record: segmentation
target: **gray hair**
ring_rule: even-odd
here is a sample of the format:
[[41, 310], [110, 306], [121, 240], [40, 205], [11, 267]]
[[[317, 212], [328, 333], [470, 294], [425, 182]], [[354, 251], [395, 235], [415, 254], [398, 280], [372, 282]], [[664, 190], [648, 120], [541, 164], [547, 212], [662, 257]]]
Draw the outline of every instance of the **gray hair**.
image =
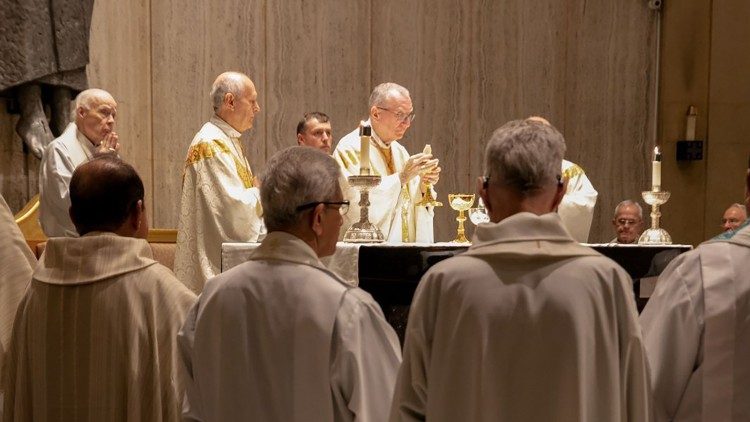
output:
[[552, 126], [537, 121], [521, 120], [515, 120], [507, 123], [495, 131], [488, 142], [485, 151], [485, 166], [484, 173], [486, 177], [514, 188], [524, 195], [529, 195], [549, 184], [559, 181], [561, 176], [562, 160], [566, 150], [565, 140], [560, 132]]
[[747, 210], [745, 205], [738, 203], [733, 203], [729, 208], [735, 207], [738, 208], [746, 214], [747, 214]]
[[391, 82], [386, 82], [378, 85], [374, 88], [369, 98], [369, 102], [368, 103], [369, 107], [385, 105], [383, 104], [389, 99], [398, 96], [398, 95], [410, 98], [410, 94], [408, 90], [402, 86]]
[[626, 206], [635, 206], [637, 210], [639, 218], [643, 219], [643, 210], [640, 204], [637, 202], [628, 199], [619, 203], [615, 208], [614, 214], [614, 218], [617, 218], [618, 212], [619, 214], [620, 209]]
[[114, 100], [113, 96], [108, 92], [102, 89], [92, 88], [91, 89], [87, 89], [79, 93], [74, 100], [74, 106], [70, 112], [70, 117], [71, 121], [75, 121], [77, 116], [77, 109], [82, 108], [88, 110], [92, 109], [92, 104], [97, 100], [106, 99], [110, 99]]
[[227, 93], [231, 93], [238, 98], [244, 93], [244, 81], [247, 76], [239, 72], [225, 72], [217, 77], [213, 84], [209, 95], [211, 99], [214, 112], [218, 112], [224, 100], [224, 98]]
[[341, 191], [339, 179], [342, 177], [340, 167], [332, 157], [315, 148], [303, 146], [295, 146], [283, 150], [273, 155], [267, 163], [267, 168], [261, 177], [260, 193], [265, 222], [269, 232], [293, 228], [300, 220], [302, 213], [297, 211], [297, 207], [316, 201], [333, 201], [337, 193]]

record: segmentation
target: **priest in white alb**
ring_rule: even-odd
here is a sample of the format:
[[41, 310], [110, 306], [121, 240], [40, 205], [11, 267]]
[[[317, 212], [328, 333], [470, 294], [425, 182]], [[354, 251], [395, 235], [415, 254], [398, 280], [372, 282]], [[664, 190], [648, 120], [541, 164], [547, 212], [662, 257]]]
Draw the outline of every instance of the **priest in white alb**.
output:
[[[750, 318], [750, 219], [733, 231], [729, 231], [674, 259], [659, 277], [654, 292], [640, 317], [648, 359], [650, 364], [656, 421], [750, 421]], [[750, 197], [750, 167], [746, 179], [746, 197]]]
[[221, 264], [221, 245], [225, 242], [248, 242], [257, 240], [262, 226], [261, 209], [259, 195], [249, 163], [243, 151], [240, 135], [252, 127], [255, 116], [260, 110], [257, 91], [252, 81], [244, 74], [237, 72], [225, 72], [218, 76], [213, 84], [210, 95], [215, 113], [193, 138], [187, 154], [183, 177], [174, 268], [178, 278], [196, 293], [200, 293], [206, 280], [219, 273]]
[[[420, 153], [410, 156], [406, 149], [397, 141], [405, 135], [414, 118], [413, 106], [408, 89], [394, 83], [384, 83], [374, 87], [369, 100], [369, 119], [363, 124], [372, 128], [372, 134], [365, 151], [364, 164], [369, 166], [370, 174], [382, 177], [380, 184], [369, 192], [369, 221], [379, 227], [387, 242], [421, 242], [430, 243], [434, 241], [433, 224], [434, 210], [432, 206], [418, 205], [427, 189], [438, 182], [440, 170], [437, 159], [433, 159], [431, 154]], [[362, 145], [358, 128], [342, 138], [337, 145], [333, 155], [341, 167], [345, 177], [361, 174]], [[347, 189], [346, 196], [352, 203], [352, 211], [346, 220], [344, 230], [353, 223], [359, 221], [359, 195], [354, 189]]]
[[149, 228], [145, 212], [143, 184], [133, 168], [114, 157], [100, 157], [82, 164], [75, 171], [70, 183], [71, 217], [81, 237], [62, 237], [49, 239], [29, 287], [18, 308], [6, 362], [4, 421], [178, 421], [184, 392], [177, 352], [177, 333], [196, 297], [167, 268], [154, 261], [146, 237]]
[[[575, 240], [582, 243], [588, 242], [589, 235], [598, 193], [586, 175], [582, 167], [572, 162], [562, 159], [562, 177], [566, 184], [566, 192], [557, 210], [566, 228]], [[531, 116], [527, 120], [540, 122], [552, 126], [546, 119], [538, 116]]]
[[[8, 348], [10, 338], [12, 333], [13, 323], [18, 306], [31, 280], [32, 273], [37, 261], [25, 240], [4, 198], [0, 195], [0, 237], [1, 241], [0, 246], [0, 294], [0, 382], [4, 377], [5, 373], [4, 366], [5, 355]], [[3, 409], [3, 389], [0, 383], [0, 419], [2, 421]]]
[[73, 171], [81, 164], [100, 154], [116, 154], [119, 149], [118, 136], [114, 130], [117, 113], [117, 103], [109, 93], [100, 89], [89, 89], [79, 93], [75, 101], [74, 121], [69, 124], [63, 133], [46, 147], [42, 157], [39, 169], [39, 195], [40, 199], [39, 220], [43, 231], [47, 237], [79, 236], [68, 214], [70, 205], [69, 186]]
[[210, 422], [237, 421], [333, 422], [338, 421], [386, 421], [401, 354], [397, 336], [385, 319], [379, 306], [369, 294], [348, 284], [321, 263], [320, 258], [333, 254], [348, 203], [344, 199], [339, 182], [341, 174], [336, 162], [320, 150], [307, 147], [293, 147], [275, 154], [267, 164], [260, 189], [268, 234], [246, 262], [209, 281], [180, 333], [180, 344], [189, 377], [184, 420]]
[[648, 375], [630, 276], [614, 262], [572, 239], [555, 210], [565, 192], [559, 167], [565, 150], [564, 138], [555, 128], [538, 122], [519, 120], [510, 122], [494, 132], [485, 150], [485, 175], [478, 187], [492, 222], [477, 226], [472, 246], [465, 253], [434, 265], [422, 279], [414, 296], [407, 326], [403, 361], [394, 395], [391, 421], [648, 421], [650, 413]]

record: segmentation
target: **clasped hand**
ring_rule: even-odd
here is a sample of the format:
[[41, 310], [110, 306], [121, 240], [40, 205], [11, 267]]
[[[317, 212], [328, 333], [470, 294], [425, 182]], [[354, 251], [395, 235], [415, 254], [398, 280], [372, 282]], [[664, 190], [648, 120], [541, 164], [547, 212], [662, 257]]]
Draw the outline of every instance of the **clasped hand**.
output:
[[432, 154], [418, 153], [408, 158], [400, 175], [402, 184], [408, 183], [413, 178], [421, 174], [422, 181], [426, 183], [435, 184], [439, 179], [439, 174], [442, 168], [438, 167], [439, 159], [433, 159]]

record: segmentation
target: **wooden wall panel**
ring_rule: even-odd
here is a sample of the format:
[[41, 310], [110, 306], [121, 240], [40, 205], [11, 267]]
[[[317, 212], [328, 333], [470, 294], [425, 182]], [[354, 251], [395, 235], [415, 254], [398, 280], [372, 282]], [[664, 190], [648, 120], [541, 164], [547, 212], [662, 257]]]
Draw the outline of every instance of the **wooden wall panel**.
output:
[[421, 152], [426, 144], [431, 144], [435, 156], [441, 160], [442, 174], [436, 189], [444, 206], [436, 209], [434, 225], [436, 242], [454, 239], [456, 231], [455, 212], [448, 205], [448, 193], [474, 193], [474, 185], [469, 182], [470, 166], [470, 124], [472, 116], [469, 107], [470, 74], [469, 61], [470, 32], [469, 21], [471, 4], [467, 2], [443, 2], [439, 6], [428, 0], [409, 2], [386, 0], [372, 3], [372, 68], [371, 87], [390, 80], [409, 88], [417, 117], [402, 142], [411, 154]]
[[115, 130], [119, 136], [122, 158], [134, 166], [142, 179], [145, 187], [145, 200], [152, 226], [158, 205], [155, 201], [153, 185], [154, 175], [151, 150], [152, 140], [151, 64], [150, 60], [151, 42], [149, 7], [151, 0], [143, 0], [122, 2], [114, 0], [99, 0], [94, 3], [90, 39], [90, 63], [87, 69], [90, 87], [102, 88], [110, 92], [118, 103], [118, 112]]
[[750, 53], [747, 48], [747, 42], [750, 38], [750, 28], [747, 24], [747, 20], [750, 15], [750, 3], [745, 0], [730, 0], [712, 3], [713, 8], [711, 29], [712, 39], [709, 80], [710, 86], [707, 146], [707, 186], [712, 187], [706, 191], [705, 238], [709, 238], [720, 232], [719, 223], [725, 209], [733, 202], [745, 203], [745, 177], [750, 149], [750, 85], [747, 78], [750, 67]]
[[[296, 125], [306, 111], [321, 111], [329, 115], [332, 120], [334, 149], [340, 138], [355, 128], [368, 112], [366, 104], [370, 91], [370, 5], [368, 0], [348, 1], [325, 0], [313, 2], [270, 1], [268, 5], [267, 55], [264, 61], [267, 78], [265, 82], [266, 108], [263, 117], [267, 122], [265, 159], [270, 158], [277, 151], [296, 144]], [[256, 171], [263, 167], [262, 162]]]
[[152, 2], [151, 9], [153, 26], [152, 37], [152, 50], [153, 158], [155, 172], [154, 189], [160, 195], [154, 199], [157, 210], [153, 225], [157, 227], [176, 228], [184, 163], [188, 147], [194, 135], [213, 113], [208, 96], [211, 85], [217, 75], [226, 70], [239, 70], [249, 75], [258, 89], [262, 112], [255, 121], [255, 127], [243, 135], [247, 155], [254, 170], [261, 167], [265, 160], [265, 120], [269, 117], [263, 106], [270, 94], [265, 88], [266, 77], [264, 67], [266, 42], [265, 1], [226, 0], [207, 2], [194, 0], [186, 2]]
[[568, 158], [584, 168], [599, 194], [590, 237], [590, 242], [605, 242], [614, 237], [611, 221], [614, 208], [620, 201], [629, 198], [643, 203], [640, 192], [650, 187], [651, 156], [653, 148], [653, 87], [655, 35], [654, 14], [644, 2], [576, 2], [577, 6], [568, 11], [565, 123], [563, 129], [568, 145]]

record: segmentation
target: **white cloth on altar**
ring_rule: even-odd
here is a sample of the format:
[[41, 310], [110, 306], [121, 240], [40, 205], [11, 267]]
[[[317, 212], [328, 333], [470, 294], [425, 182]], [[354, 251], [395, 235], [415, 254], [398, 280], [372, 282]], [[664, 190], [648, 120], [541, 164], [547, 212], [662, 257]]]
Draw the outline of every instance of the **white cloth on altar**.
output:
[[77, 238], [51, 238], [33, 276], [33, 280], [19, 307], [7, 360], [5, 421], [179, 421], [184, 379], [180, 370], [177, 346], [177, 334], [195, 297], [169, 270], [152, 259], [150, 247], [145, 240], [118, 236], [112, 233], [96, 233]]
[[186, 420], [212, 421], [257, 420], [302, 421], [384, 421], [387, 416], [401, 354], [397, 335], [386, 321], [379, 306], [368, 293], [348, 285], [326, 269], [309, 246], [293, 235], [282, 232], [270, 232], [245, 264], [239, 265], [209, 281], [180, 333], [180, 343], [186, 368], [191, 375], [187, 391]]
[[194, 137], [189, 148], [184, 171], [174, 266], [176, 276], [194, 292], [200, 293], [206, 281], [220, 272], [221, 246], [222, 242], [248, 242], [257, 240], [262, 224], [262, 211], [258, 188], [253, 187], [252, 173], [248, 162], [242, 151], [240, 138], [241, 134], [217, 116], [213, 116]]
[[568, 180], [566, 188], [566, 192], [558, 208], [558, 213], [562, 220], [565, 227], [575, 240], [581, 243], [587, 243], [593, 218], [594, 209], [598, 194], [589, 180], [581, 167], [567, 160], [563, 160], [562, 167], [563, 178]]
[[[0, 238], [2, 242], [0, 246], [0, 294], [0, 382], [4, 377], [5, 371], [3, 366], [11, 335], [16, 311], [21, 300], [31, 280], [32, 273], [37, 261], [27, 244], [4, 198], [0, 195]], [[3, 409], [3, 388], [0, 383], [0, 419], [2, 421]]]
[[[420, 177], [414, 177], [407, 183], [408, 195], [402, 195], [402, 186], [399, 175], [410, 155], [398, 141], [391, 142], [390, 146], [395, 173], [390, 175], [386, 161], [376, 146], [386, 147], [373, 129], [369, 151], [371, 174], [381, 176], [381, 183], [369, 192], [369, 221], [380, 229], [388, 243], [401, 243], [403, 239], [402, 209], [407, 208], [408, 242], [432, 243], [434, 239], [433, 225], [434, 211], [433, 207], [415, 206], [422, 198]], [[332, 155], [340, 165], [344, 178], [360, 174], [360, 145], [359, 128], [341, 138]], [[360, 221], [359, 192], [349, 186], [344, 192], [346, 199], [352, 202], [341, 231], [342, 236], [351, 224]]]
[[45, 149], [40, 163], [39, 188], [39, 220], [46, 237], [78, 237], [78, 234], [69, 216], [70, 200], [69, 187], [73, 172], [81, 164], [91, 159], [97, 147], [82, 134], [77, 128], [76, 124], [72, 122], [67, 127], [60, 137], [53, 140]]
[[707, 241], [693, 251], [680, 255], [673, 260], [658, 279], [654, 292], [640, 317], [649, 362], [654, 393], [654, 408], [657, 421], [750, 421], [750, 362], [746, 359], [750, 352], [750, 285], [750, 226], [746, 226], [729, 239]]
[[630, 277], [613, 261], [574, 241], [563, 227], [556, 212], [540, 216], [521, 212], [496, 224], [482, 224], [477, 227], [473, 244], [466, 253], [443, 261], [432, 267], [422, 279], [413, 300], [406, 333], [403, 364], [399, 373], [390, 420], [471, 421], [648, 421], [650, 412], [647, 368]]

